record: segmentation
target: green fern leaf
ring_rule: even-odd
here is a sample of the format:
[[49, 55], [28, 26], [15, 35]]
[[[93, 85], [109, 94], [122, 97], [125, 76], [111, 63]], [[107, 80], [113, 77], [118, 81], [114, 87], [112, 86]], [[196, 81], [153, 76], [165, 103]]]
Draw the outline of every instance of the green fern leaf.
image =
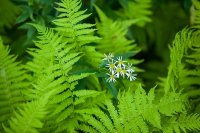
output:
[[0, 124], [0, 133], [2, 129], [2, 123], [5, 123], [6, 126], [7, 124], [6, 122], [15, 109], [20, 106], [23, 101], [25, 100], [23, 96], [22, 97], [22, 92], [28, 85], [30, 83], [25, 80], [29, 77], [28, 76], [22, 65], [21, 66], [20, 62], [16, 62], [16, 57], [9, 55], [9, 51], [8, 47], [4, 46], [2, 41], [0, 37], [0, 40], [0, 85]]
[[95, 30], [91, 28], [95, 25], [85, 23], [81, 24], [79, 23], [90, 16], [92, 14], [85, 14], [86, 10], [82, 11], [79, 11], [81, 7], [81, 1], [79, 0], [62, 0], [62, 2], [56, 4], [60, 6], [61, 7], [56, 8], [57, 11], [61, 12], [58, 16], [58, 18], [52, 22], [57, 26], [55, 29], [56, 30], [60, 32], [63, 36], [68, 38], [68, 40], [71, 39], [71, 42], [76, 44], [77, 46], [81, 46], [91, 42], [95, 41], [99, 38], [92, 35]]
[[86, 54], [85, 55], [85, 57], [84, 55], [82, 59], [85, 63], [86, 62], [91, 65], [95, 68], [96, 68], [98, 69], [101, 62], [102, 62], [103, 54], [102, 54], [99, 52], [97, 52], [94, 46], [83, 46], [81, 51]]
[[111, 51], [116, 54], [120, 54], [125, 53], [128, 51], [130, 51], [134, 53], [135, 54], [139, 52], [140, 50], [136, 46], [132, 40], [128, 40], [125, 36], [127, 34], [128, 30], [128, 28], [132, 23], [130, 20], [128, 24], [128, 21], [114, 21], [106, 16], [96, 5], [96, 9], [98, 14], [101, 21], [102, 22], [97, 22], [97, 27], [99, 35], [103, 38], [102, 39], [98, 41], [97, 50], [98, 50], [103, 53], [110, 53]]
[[81, 125], [83, 124], [79, 125], [79, 130], [87, 133], [98, 133], [96, 130], [91, 127], [87, 125]]
[[[63, 0], [59, 3], [56, 4], [60, 7], [56, 8], [60, 13], [57, 17], [53, 22], [55, 24], [55, 28], [54, 29], [59, 32], [59, 34], [63, 36], [63, 41], [67, 41], [69, 45], [71, 45], [75, 47], [75, 52], [80, 52], [84, 54], [83, 61], [86, 62], [96, 68], [98, 68], [99, 65], [101, 61], [101, 59], [103, 55], [95, 50], [94, 46], [86, 46], [86, 44], [90, 43], [95, 42], [100, 39], [99, 38], [99, 37], [93, 35], [96, 29], [93, 28], [95, 24], [90, 24], [82, 22], [92, 14], [85, 14], [86, 10], [80, 10], [82, 5], [80, 0], [73, 0], [75, 1], [69, 0]], [[82, 47], [85, 46], [87, 47]]]
[[47, 108], [46, 104], [47, 104], [50, 93], [47, 93], [45, 96], [41, 97], [41, 99], [34, 101], [31, 102], [24, 105], [22, 109], [21, 107], [18, 111], [18, 112], [19, 113], [15, 112], [15, 116], [10, 119], [12, 120], [9, 120], [10, 127], [9, 128], [4, 126], [4, 130], [8, 133], [17, 133], [15, 132], [25, 133], [29, 132], [32, 133], [36, 133], [39, 131], [36, 129], [44, 127], [43, 126], [43, 124], [41, 120], [44, 119], [44, 118], [47, 113]]
[[[113, 104], [111, 100], [106, 100], [105, 104], [105, 108], [101, 108], [85, 109], [77, 110], [77, 113], [81, 114], [84, 118], [85, 119], [81, 121], [81, 127], [92, 127], [90, 128], [97, 130], [94, 132], [101, 132], [106, 130], [111, 133], [114, 132], [137, 132], [135, 133], [143, 132], [147, 133], [149, 132], [149, 128], [147, 122], [147, 121], [155, 127], [159, 129], [162, 129], [161, 124], [161, 117], [156, 104], [154, 104], [154, 89], [151, 90], [147, 96], [146, 93], [142, 88], [143, 87], [139, 86], [135, 93], [135, 96], [133, 93], [129, 91], [122, 94], [119, 94], [118, 97], [119, 102], [117, 103], [117, 107]], [[92, 119], [92, 121], [88, 122], [89, 119]], [[100, 127], [96, 127], [99, 123]]]
[[200, 20], [200, 2], [197, 0], [192, 0], [193, 5], [194, 6], [190, 8], [192, 8], [191, 13], [191, 23], [194, 24], [194, 27], [199, 28]]
[[[154, 88], [150, 90], [150, 91], [147, 96], [146, 93], [142, 88], [140, 84], [139, 86], [135, 93], [135, 105], [137, 109], [141, 114], [144, 119], [150, 122], [150, 124], [151, 124], [156, 127], [161, 129], [161, 117], [158, 111], [158, 110], [157, 106], [153, 103], [154, 101], [155, 94], [154, 93]], [[152, 115], [149, 115], [150, 114]]]
[[181, 32], [177, 33], [173, 43], [172, 47], [170, 47], [171, 56], [170, 54], [171, 61], [168, 72], [168, 75], [164, 85], [165, 93], [166, 93], [171, 90], [176, 91], [178, 90], [179, 91], [183, 89], [183, 86], [185, 89], [185, 86], [182, 85], [182, 81], [183, 83], [187, 76], [188, 75], [184, 75], [187, 73], [184, 72], [185, 64], [182, 63], [183, 60], [185, 55], [186, 55], [188, 48], [189, 50], [189, 46], [191, 46], [192, 42], [191, 35], [192, 37], [192, 31], [188, 29], [183, 29]]
[[152, 0], [140, 0], [136, 1], [128, 1], [127, 3], [127, 7], [122, 7], [124, 8], [116, 12], [122, 19], [140, 19], [140, 20], [137, 24], [137, 25], [142, 26], [144, 26], [147, 22], [151, 22], [151, 20], [149, 16], [152, 14], [152, 10], [151, 12], [150, 9], [152, 4]]
[[200, 116], [198, 114], [194, 114], [188, 115], [182, 114], [177, 118], [173, 118], [169, 120], [169, 121], [165, 123], [163, 130], [164, 133], [173, 133], [173, 131], [177, 133], [180, 133], [181, 131], [181, 130], [185, 132], [190, 131], [200, 130]]
[[[34, 42], [38, 48], [30, 50], [33, 57], [33, 61], [27, 63], [27, 69], [33, 73], [33, 78], [32, 83], [33, 81], [34, 88], [30, 90], [29, 97], [36, 99], [39, 97], [52, 90], [54, 91], [51, 101], [48, 102], [48, 106], [50, 106], [50, 117], [51, 115], [50, 121], [57, 115], [56, 122], [60, 123], [68, 117], [73, 111], [74, 106], [72, 105], [73, 101], [73, 94], [71, 91], [76, 87], [74, 87], [78, 82], [74, 81], [84, 77], [84, 75], [78, 76], [72, 76], [74, 75], [69, 76], [69, 72], [72, 68], [72, 65], [77, 62], [80, 58], [79, 53], [73, 53], [73, 46], [69, 45], [69, 46], [62, 42], [62, 37], [57, 33], [51, 29], [39, 25], [33, 24], [34, 27], [38, 30], [40, 34], [38, 38], [40, 39]], [[45, 124], [46, 125], [50, 124], [47, 121]], [[54, 129], [58, 127], [52, 126]], [[69, 78], [70, 84], [68, 81]]]
[[182, 94], [178, 93], [170, 92], [170, 93], [166, 95], [160, 99], [160, 102], [158, 106], [159, 110], [161, 113], [166, 115], [167, 116], [172, 116], [174, 114], [182, 112], [185, 112], [185, 100], [183, 96], [180, 95]]
[[92, 74], [90, 73], [83, 73], [79, 75], [73, 75], [68, 77], [68, 82], [70, 83], [84, 78]]
[[120, 127], [120, 122], [118, 120], [119, 118], [118, 113], [111, 101], [107, 101], [106, 104], [108, 112], [109, 110], [109, 115], [110, 115], [112, 122], [113, 120], [113, 125], [115, 126], [116, 130], [120, 131], [121, 130]]

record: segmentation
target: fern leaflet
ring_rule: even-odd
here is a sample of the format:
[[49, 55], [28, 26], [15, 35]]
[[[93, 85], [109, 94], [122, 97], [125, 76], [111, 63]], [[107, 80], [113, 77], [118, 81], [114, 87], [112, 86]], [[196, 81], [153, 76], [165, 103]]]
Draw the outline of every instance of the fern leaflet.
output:
[[[16, 108], [17, 106], [18, 108], [25, 99], [22, 95], [22, 90], [23, 90], [27, 87], [29, 83], [26, 81], [27, 77], [26, 71], [24, 69], [20, 62], [16, 62], [16, 57], [9, 55], [9, 51], [8, 47], [4, 46], [2, 41], [0, 37], [0, 61], [1, 59], [0, 66], [0, 115], [0, 132], [2, 129], [2, 123], [6, 122], [10, 116]], [[7, 125], [6, 123], [4, 124]]]

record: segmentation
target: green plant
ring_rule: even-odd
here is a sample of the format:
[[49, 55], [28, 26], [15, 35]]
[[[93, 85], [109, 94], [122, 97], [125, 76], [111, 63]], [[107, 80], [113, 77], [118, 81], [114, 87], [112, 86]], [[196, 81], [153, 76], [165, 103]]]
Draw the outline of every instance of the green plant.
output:
[[[138, 65], [142, 62], [134, 56], [140, 53], [140, 46], [130, 39], [129, 32], [131, 26], [134, 25], [142, 27], [151, 20], [149, 16], [152, 12], [148, 9], [151, 5], [151, 0], [131, 1], [119, 1], [123, 7], [118, 11], [113, 11], [113, 13], [119, 15], [119, 19], [111, 18], [98, 7], [98, 2], [95, 6], [99, 19], [96, 18], [96, 26], [88, 21], [91, 14], [86, 14], [87, 10], [82, 10], [82, 2], [79, 0], [62, 0], [56, 3], [56, 17], [51, 24], [40, 23], [40, 21], [33, 21], [25, 24], [37, 30], [37, 37], [33, 40], [34, 45], [27, 50], [27, 60], [17, 61], [21, 59], [11, 55], [8, 46], [3, 45], [3, 40], [0, 38], [0, 132], [14, 133], [61, 132], [101, 132], [138, 133], [143, 132], [147, 133], [152, 132], [176, 133], [185, 132], [195, 132], [200, 130], [200, 108], [199, 101], [200, 73], [199, 63], [200, 65], [199, 51], [200, 44], [199, 37], [199, 2], [195, 0], [192, 2], [196, 8], [194, 18], [194, 25], [186, 27], [176, 34], [173, 42], [170, 46], [170, 59], [167, 77], [160, 78], [159, 84], [150, 89], [145, 89], [143, 79], [139, 72], [143, 72]], [[137, 13], [129, 14], [128, 11], [134, 9]], [[106, 54], [106, 60], [103, 59], [103, 54]], [[134, 64], [133, 68], [129, 63]], [[125, 14], [123, 18], [121, 12]]]

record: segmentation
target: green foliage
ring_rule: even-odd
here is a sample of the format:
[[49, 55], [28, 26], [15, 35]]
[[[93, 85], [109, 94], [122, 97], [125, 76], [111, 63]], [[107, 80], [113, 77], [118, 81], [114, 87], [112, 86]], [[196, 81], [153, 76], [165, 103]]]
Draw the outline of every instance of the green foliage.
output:
[[187, 130], [192, 131], [198, 129], [199, 129], [200, 125], [199, 123], [200, 117], [198, 114], [194, 114], [187, 116], [185, 114], [181, 114], [181, 115], [175, 118], [172, 118], [167, 121], [166, 122], [164, 126], [163, 127], [163, 132], [166, 133], [174, 133], [172, 132], [178, 133], [182, 131], [187, 132]]
[[96, 9], [97, 11], [101, 22], [97, 22], [97, 24], [98, 34], [103, 38], [99, 41], [98, 42], [97, 49], [103, 53], [108, 53], [111, 51], [117, 54], [129, 52], [133, 52], [133, 54], [135, 54], [139, 52], [139, 47], [138, 49], [134, 43], [133, 45], [134, 41], [129, 40], [125, 37], [128, 31], [128, 27], [132, 24], [137, 22], [137, 20], [132, 20], [122, 21], [116, 20], [118, 21], [114, 21], [106, 16], [97, 6]]
[[62, 0], [62, 3], [57, 3], [58, 6], [60, 6], [55, 9], [61, 13], [56, 17], [58, 18], [53, 21], [53, 22], [56, 26], [54, 29], [60, 33], [64, 38], [65, 42], [67, 40], [69, 44], [75, 46], [76, 50], [85, 54], [85, 60], [91, 65], [95, 67], [97, 67], [100, 63], [102, 55], [94, 50], [96, 49], [91, 46], [84, 46], [87, 44], [99, 40], [99, 38], [93, 35], [93, 34], [95, 30], [93, 27], [94, 27], [94, 24], [84, 23], [80, 23], [85, 20], [84, 19], [88, 18], [91, 14], [85, 14], [87, 10], [80, 10], [81, 6], [82, 5], [80, 0]]
[[[179, 128], [184, 131], [189, 130], [195, 130], [200, 128], [199, 122], [200, 122], [198, 114], [185, 115], [184, 112], [185, 112], [183, 108], [185, 107], [183, 100], [179, 99], [179, 94], [169, 94], [169, 96], [165, 96], [158, 101], [155, 100], [155, 95], [154, 88], [151, 89], [147, 95], [144, 90], [140, 85], [134, 93], [128, 91], [123, 93], [118, 96], [118, 103], [116, 107], [115, 107], [110, 99], [105, 102], [104, 108], [94, 108], [91, 110], [79, 110], [78, 112], [82, 114], [83, 118], [84, 118], [80, 125], [78, 129], [85, 132], [136, 132], [134, 133], [159, 131], [173, 133], [173, 131], [180, 133]], [[153, 127], [149, 128], [150, 124]], [[179, 112], [181, 114], [179, 117]]]
[[[145, 28], [139, 28], [134, 26], [131, 30], [132, 32], [133, 30], [132, 35], [135, 39], [139, 45], [142, 50], [143, 54], [142, 54], [145, 61], [141, 63], [140, 68], [143, 68], [146, 72], [141, 74], [147, 88], [151, 88], [155, 83], [151, 81], [157, 81], [158, 77], [165, 76], [166, 76], [167, 72], [167, 67], [169, 64], [170, 60], [169, 56], [170, 52], [168, 46], [173, 40], [176, 33], [186, 26], [190, 24], [189, 21], [189, 10], [184, 8], [183, 1], [171, 0], [162, 0], [160, 1], [153, 1], [152, 8], [153, 15], [151, 16], [152, 22], [147, 24]], [[187, 1], [190, 3], [190, 0], [184, 0]], [[188, 8], [192, 5], [187, 5], [189, 6]]]
[[172, 116], [172, 115], [177, 113], [180, 112], [185, 112], [186, 108], [185, 110], [186, 99], [185, 96], [180, 93], [171, 92], [165, 95], [160, 99], [160, 103], [158, 105], [159, 111], [163, 114], [167, 116]]
[[[15, 23], [17, 15], [21, 12], [19, 11], [21, 11], [19, 7], [15, 5], [9, 0], [1, 0], [0, 3], [0, 13], [1, 11], [0, 18], [1, 22], [0, 23], [0, 33], [2, 29], [3, 31], [4, 26], [9, 27], [7, 28], [13, 27], [11, 26]], [[3, 12], [5, 13], [2, 13]]]
[[197, 26], [198, 27], [199, 27], [200, 21], [200, 12], [199, 14], [200, 10], [200, 2], [197, 0], [192, 0], [193, 4], [193, 6], [191, 10], [191, 15], [192, 13], [191, 18], [191, 23]]
[[127, 6], [122, 5], [123, 7], [122, 9], [116, 12], [122, 19], [128, 19], [133, 20], [137, 19], [141, 20], [136, 24], [139, 26], [144, 26], [147, 22], [151, 22], [151, 18], [148, 16], [152, 14], [152, 13], [150, 9], [151, 8], [152, 0], [136, 0], [134, 1], [130, 0], [127, 2]]
[[77, 0], [62, 0], [62, 3], [57, 3], [58, 6], [60, 6], [55, 9], [60, 12], [60, 13], [55, 21], [52, 22], [57, 26], [55, 29], [55, 30], [60, 32], [64, 37], [68, 38], [68, 41], [76, 44], [76, 47], [79, 47], [91, 42], [96, 41], [94, 40], [99, 39], [91, 34], [96, 30], [91, 28], [95, 25], [86, 23], [78, 24], [86, 18], [90, 16], [92, 14], [85, 14], [86, 10], [84, 10], [80, 11], [81, 5], [81, 1]]
[[[191, 34], [192, 33], [187, 30], [189, 29], [185, 29], [177, 34], [174, 40], [173, 45], [170, 49], [171, 51], [171, 56], [170, 54], [171, 60], [171, 61], [168, 72], [168, 76], [166, 80], [167, 80], [165, 87], [165, 91], [168, 92], [168, 89], [175, 89], [174, 91], [176, 91], [176, 89], [180, 89], [184, 88], [180, 85], [184, 82], [180, 79], [183, 78], [183, 80], [184, 80], [186, 76], [184, 72], [183, 73], [184, 65], [182, 65], [182, 59], [186, 52], [188, 47], [189, 46], [186, 46], [191, 44], [191, 38], [190, 40]], [[172, 86], [167, 86], [170, 85]]]
[[[21, 91], [28, 85], [26, 81], [27, 74], [26, 76], [25, 72], [26, 72], [23, 68], [23, 66], [19, 63], [21, 62], [16, 62], [16, 57], [9, 55], [10, 49], [9, 51], [8, 47], [3, 45], [3, 42], [1, 38], [0, 39], [0, 61], [1, 59], [0, 66], [0, 115], [0, 122], [3, 123], [7, 121], [10, 116], [16, 108], [17, 107], [21, 106], [21, 104], [24, 100], [24, 99], [21, 94], [22, 93]], [[2, 125], [0, 125], [0, 132], [2, 129]]]
[[[128, 28], [133, 24], [134, 24], [140, 20], [134, 19], [136, 20], [113, 20], [105, 15], [103, 11], [98, 7], [96, 5], [96, 10], [98, 14], [100, 21], [97, 21], [97, 32], [102, 39], [97, 42], [97, 50], [102, 53], [110, 53], [111, 51], [117, 55], [115, 56], [121, 55], [119, 56], [123, 56], [123, 58], [128, 59], [129, 57], [133, 57], [132, 58], [140, 52], [140, 48], [136, 45], [134, 40], [127, 39], [129, 38], [127, 36], [128, 32]], [[134, 83], [123, 81], [125, 86], [125, 88], [129, 88], [131, 86], [136, 86], [139, 84], [135, 83]], [[142, 62], [142, 60], [130, 59], [132, 60], [127, 60], [131, 63], [135, 65], [136, 65]], [[141, 72], [142, 70], [136, 67], [136, 71]], [[111, 86], [111, 88], [113, 88], [111, 84], [107, 86]]]
[[[120, 56], [128, 62], [121, 66], [115, 62], [118, 67], [123, 67], [127, 72], [129, 66], [122, 66], [130, 63], [137, 65], [143, 57], [136, 58], [144, 53], [139, 53], [141, 49], [141, 45], [136, 46], [137, 40], [132, 32], [139, 34], [138, 26], [143, 29], [147, 23], [154, 19], [150, 18], [152, 11], [150, 8], [154, 5], [151, 0], [135, 0], [103, 1], [60, 0], [55, 3], [55, 9], [52, 9], [53, 0], [30, 0], [25, 2], [23, 8], [29, 9], [21, 12], [17, 20], [17, 25], [24, 26], [30, 31], [27, 42], [19, 43], [17, 38], [11, 46], [11, 50], [15, 50], [20, 55], [26, 55], [23, 59], [19, 55], [18, 57], [11, 55], [8, 46], [4, 46], [1, 38], [0, 41], [0, 132], [16, 133], [63, 132], [71, 133], [76, 132], [103, 132], [101, 133], [114, 132], [125, 133], [131, 132], [138, 133], [142, 132], [146, 133], [161, 132], [167, 133], [196, 132], [200, 131], [200, 110], [199, 97], [200, 93], [199, 89], [200, 85], [200, 49], [199, 13], [199, 1], [193, 0], [192, 21], [192, 25], [185, 28], [176, 34], [174, 40], [170, 46], [170, 60], [167, 75], [162, 78], [159, 85], [150, 89], [145, 89], [145, 79], [142, 75], [138, 74], [137, 80], [131, 82], [123, 77], [120, 72], [120, 78], [116, 76], [111, 78], [117, 78], [116, 83], [107, 80], [108, 69], [104, 68], [109, 61], [102, 60], [102, 54], [114, 53], [115, 57], [111, 57], [111, 60]], [[14, 13], [15, 5], [12, 10], [14, 15], [8, 15], [3, 21], [3, 28], [11, 26], [11, 21], [16, 17], [17, 11]], [[87, 13], [89, 11], [81, 9], [89, 5], [92, 11], [94, 2], [97, 14], [92, 15]], [[26, 54], [21, 48], [25, 43], [29, 43], [33, 40], [32, 47], [27, 44], [28, 49]], [[141, 66], [132, 66], [137, 69], [130, 69], [137, 72], [141, 70]], [[150, 77], [154, 85], [156, 77]], [[23, 33], [18, 35], [26, 38]], [[154, 67], [161, 69], [159, 65]], [[14, 49], [19, 46], [20, 50]], [[104, 3], [108, 4], [103, 8]], [[18, 1], [14, 2], [20, 5]], [[5, 9], [11, 6], [11, 3]], [[162, 50], [162, 46], [158, 48]]]
[[[51, 29], [46, 28], [43, 26], [38, 25], [34, 25], [39, 32], [40, 33], [39, 40], [35, 42], [38, 49], [31, 49], [30, 53], [33, 57], [33, 61], [27, 63], [27, 69], [33, 73], [33, 79], [31, 79], [34, 85], [35, 89], [30, 91], [30, 95], [28, 92], [28, 97], [33, 96], [34, 99], [36, 95], [37, 96], [42, 97], [46, 93], [52, 90], [56, 90], [53, 92], [51, 101], [47, 104], [50, 106], [51, 113], [44, 126], [52, 126], [53, 129], [49, 130], [56, 130], [56, 132], [66, 131], [70, 131], [74, 129], [77, 124], [76, 119], [78, 116], [73, 112], [78, 108], [82, 108], [81, 104], [85, 102], [89, 98], [95, 97], [101, 93], [93, 90], [76, 90], [75, 87], [78, 83], [77, 81], [88, 76], [93, 73], [83, 73], [79, 75], [75, 74], [69, 74], [70, 70], [72, 70], [72, 66], [81, 58], [80, 53], [73, 52], [75, 47], [65, 42], [62, 42], [62, 36], [55, 32]], [[70, 120], [74, 121], [74, 125], [65, 125]], [[51, 124], [47, 121], [53, 121], [55, 119], [56, 125], [48, 125]]]
[[160, 115], [157, 108], [155, 104], [153, 104], [154, 96], [154, 89], [151, 90], [147, 96], [145, 92], [140, 85], [134, 94], [129, 91], [122, 94], [118, 96], [118, 102], [117, 107], [114, 106], [111, 100], [107, 100], [105, 104], [105, 109], [97, 108], [92, 109], [91, 111], [87, 110], [80, 110], [80, 111], [83, 115], [84, 120], [82, 124], [81, 124], [79, 128], [84, 131], [88, 132], [93, 130], [97, 130], [94, 132], [149, 132], [149, 130], [146, 121], [148, 121], [148, 122], [156, 127], [161, 128], [160, 121]]
[[31, 103], [27, 103], [24, 107], [18, 110], [19, 113], [13, 112], [15, 113], [15, 117], [12, 117], [10, 121], [9, 119], [10, 127], [11, 128], [4, 127], [5, 132], [10, 133], [14, 133], [19, 132], [24, 133], [28, 132], [32, 133], [36, 133], [38, 128], [42, 128], [43, 127], [43, 123], [40, 121], [45, 117], [47, 112], [46, 111], [46, 107], [47, 99], [48, 99], [47, 95], [43, 97], [40, 100], [36, 101], [32, 101]]
[[171, 62], [169, 66], [168, 75], [164, 85], [166, 94], [169, 90], [174, 91], [179, 91], [184, 89], [184, 92], [189, 93], [188, 97], [189, 96], [194, 96], [198, 88], [195, 87], [196, 85], [199, 86], [199, 78], [200, 80], [198, 68], [199, 70], [199, 59], [198, 55], [199, 47], [197, 43], [197, 41], [199, 37], [199, 33], [189, 29], [183, 29], [181, 32], [177, 33], [177, 34], [170, 50], [171, 54]]

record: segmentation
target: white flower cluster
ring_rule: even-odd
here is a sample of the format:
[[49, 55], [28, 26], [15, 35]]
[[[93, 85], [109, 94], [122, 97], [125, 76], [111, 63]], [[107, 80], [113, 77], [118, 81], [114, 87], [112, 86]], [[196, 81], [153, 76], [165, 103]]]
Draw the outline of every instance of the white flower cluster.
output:
[[127, 63], [129, 64], [128, 65], [126, 64], [127, 62], [122, 59], [122, 56], [118, 57], [116, 61], [112, 53], [107, 54], [109, 55], [104, 54], [106, 58], [102, 59], [107, 61], [106, 67], [107, 67], [109, 71], [110, 72], [106, 74], [110, 77], [106, 80], [109, 82], [116, 82], [116, 78], [119, 78], [121, 76], [124, 78], [126, 75], [127, 77], [130, 81], [132, 81], [136, 79], [136, 74], [134, 74], [134, 69], [132, 68], [132, 64]]

